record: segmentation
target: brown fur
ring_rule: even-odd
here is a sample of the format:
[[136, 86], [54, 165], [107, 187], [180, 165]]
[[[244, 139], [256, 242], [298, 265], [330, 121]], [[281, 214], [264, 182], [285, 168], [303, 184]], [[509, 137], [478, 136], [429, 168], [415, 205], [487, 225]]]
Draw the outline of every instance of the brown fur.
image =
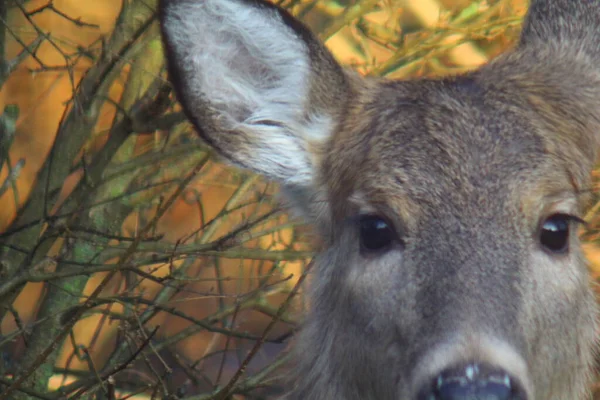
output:
[[[292, 137], [304, 143], [305, 154], [280, 147], [281, 159], [300, 160], [312, 172], [309, 179], [297, 181], [291, 172], [281, 173], [277, 166], [254, 162], [249, 155], [268, 144], [251, 129], [225, 125], [227, 112], [213, 107], [210, 94], [195, 96], [180, 84], [194, 80], [194, 67], [187, 67], [185, 55], [173, 43], [178, 31], [170, 29], [170, 22], [187, 17], [176, 9], [191, 0], [162, 1], [163, 30], [172, 75], [184, 107], [207, 139], [237, 164], [276, 177], [328, 242], [326, 251], [317, 258], [319, 266], [311, 293], [313, 306], [297, 344], [298, 364], [290, 399], [417, 399], [424, 385], [445, 369], [463, 363], [487, 363], [508, 372], [523, 387], [523, 393], [510, 399], [549, 400], [586, 399], [594, 357], [597, 311], [575, 229], [571, 229], [568, 253], [551, 254], [540, 244], [539, 233], [544, 220], [557, 212], [582, 216], [589, 205], [590, 172], [596, 160], [600, 129], [600, 60], [597, 33], [600, 29], [600, 3], [581, 0], [535, 0], [526, 21], [520, 46], [478, 70], [465, 75], [438, 80], [392, 81], [361, 77], [342, 70], [308, 30], [283, 11], [264, 3], [230, 0], [241, 7], [257, 7], [268, 18], [281, 18], [281, 30], [291, 29], [306, 46], [306, 60], [310, 64], [309, 89], [301, 111], [300, 126], [317, 114], [331, 119], [326, 138], [305, 138], [301, 130], [285, 129], [287, 121], [268, 121], [269, 126], [282, 127], [280, 139]], [[361, 214], [376, 214], [390, 222], [400, 240], [382, 255], [361, 254], [356, 221]]]

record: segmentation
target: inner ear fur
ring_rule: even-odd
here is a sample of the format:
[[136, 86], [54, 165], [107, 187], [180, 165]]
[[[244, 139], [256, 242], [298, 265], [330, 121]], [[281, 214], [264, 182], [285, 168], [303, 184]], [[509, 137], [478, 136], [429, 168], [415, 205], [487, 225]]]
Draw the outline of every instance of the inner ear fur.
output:
[[186, 113], [204, 139], [234, 164], [254, 171], [294, 188], [314, 186], [323, 150], [343, 117], [350, 90], [347, 75], [325, 47], [306, 27], [287, 12], [269, 3], [252, 0], [163, 0], [160, 4], [160, 19], [170, 76], [179, 99]]

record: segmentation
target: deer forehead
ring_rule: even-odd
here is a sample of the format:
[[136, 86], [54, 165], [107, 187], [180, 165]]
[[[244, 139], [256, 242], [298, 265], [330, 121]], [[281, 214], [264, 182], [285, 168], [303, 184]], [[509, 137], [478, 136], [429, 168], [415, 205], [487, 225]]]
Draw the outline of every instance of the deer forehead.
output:
[[[525, 91], [513, 93], [478, 83], [477, 77], [464, 77], [456, 80], [404, 82], [380, 82], [358, 98], [355, 108], [332, 140], [324, 162], [323, 175], [335, 203], [348, 200], [362, 212], [374, 210], [375, 205], [382, 205], [391, 209], [403, 219], [414, 220], [428, 210], [443, 210], [453, 206], [471, 214], [504, 214], [515, 209], [537, 220], [541, 214], [555, 211], [576, 212], [585, 207], [586, 196], [580, 194], [588, 184], [588, 178], [580, 163], [573, 162], [575, 157], [581, 160], [581, 155], [574, 145], [563, 148], [556, 135], [548, 131], [550, 124], [530, 103], [531, 94]], [[555, 124], [557, 129], [570, 129], [568, 123]]]

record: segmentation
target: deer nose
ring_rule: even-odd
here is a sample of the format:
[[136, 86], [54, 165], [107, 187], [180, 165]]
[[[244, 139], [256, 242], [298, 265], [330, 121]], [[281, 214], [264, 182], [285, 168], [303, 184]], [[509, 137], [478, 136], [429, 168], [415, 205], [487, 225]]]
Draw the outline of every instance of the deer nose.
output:
[[435, 378], [419, 392], [418, 400], [526, 400], [525, 392], [517, 380], [501, 369], [484, 364], [472, 363], [446, 369]]

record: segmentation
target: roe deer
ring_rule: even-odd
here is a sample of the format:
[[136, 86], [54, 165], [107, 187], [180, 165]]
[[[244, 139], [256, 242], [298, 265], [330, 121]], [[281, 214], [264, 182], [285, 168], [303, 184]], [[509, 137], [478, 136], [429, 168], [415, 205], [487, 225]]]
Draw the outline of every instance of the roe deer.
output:
[[517, 47], [474, 72], [449, 78], [399, 81], [362, 77], [341, 67], [311, 31], [281, 8], [260, 0], [161, 0], [160, 17], [170, 77], [185, 112], [205, 140], [231, 162], [276, 180], [322, 235], [327, 249], [319, 256], [311, 290], [311, 309], [297, 341], [295, 379], [287, 398], [297, 400], [578, 400], [589, 398], [595, 351], [597, 307], [576, 230], [590, 201], [591, 172], [600, 140], [600, 0], [533, 0]]

